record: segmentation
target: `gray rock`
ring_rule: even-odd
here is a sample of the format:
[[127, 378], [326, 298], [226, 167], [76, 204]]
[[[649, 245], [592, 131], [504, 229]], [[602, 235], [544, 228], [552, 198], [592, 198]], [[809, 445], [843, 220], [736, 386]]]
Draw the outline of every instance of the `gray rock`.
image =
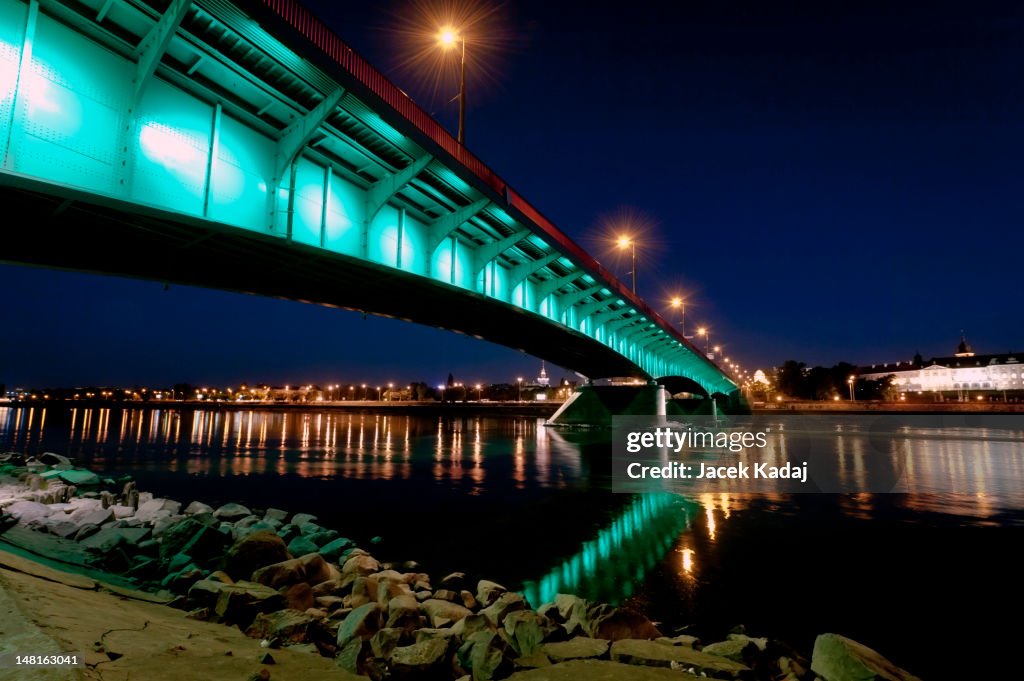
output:
[[288, 512], [283, 510], [272, 508], [268, 508], [265, 512], [263, 517], [264, 521], [269, 521], [274, 520], [284, 524], [288, 517]]
[[443, 623], [451, 623], [462, 619], [473, 613], [463, 606], [446, 601], [435, 599], [428, 599], [421, 604], [422, 609], [427, 613], [433, 627], [437, 628], [441, 627]]
[[682, 646], [668, 646], [654, 641], [644, 640], [625, 639], [611, 643], [611, 660], [630, 664], [663, 667], [681, 666], [687, 669], [695, 669], [697, 674], [703, 674], [714, 677], [739, 677], [750, 670], [747, 666], [719, 656], [711, 655]]
[[231, 584], [205, 579], [194, 583], [188, 592], [188, 598], [193, 607], [207, 607], [220, 620], [230, 624], [241, 623], [246, 625], [252, 622], [257, 614], [278, 611], [285, 606], [285, 597], [275, 590], [252, 582], [242, 581]]
[[82, 508], [72, 512], [67, 519], [80, 526], [88, 524], [102, 525], [113, 520], [113, 512], [109, 509], [104, 509], [100, 507], [94, 509], [88, 508]]
[[759, 649], [757, 645], [749, 640], [730, 640], [718, 642], [707, 645], [702, 648], [702, 652], [707, 654], [721, 656], [739, 662], [744, 662], [745, 656], [743, 651], [747, 650], [747, 655], [756, 655]]
[[519, 610], [508, 613], [503, 622], [503, 626], [510, 644], [519, 656], [528, 656], [539, 650], [541, 644], [557, 629], [557, 625], [541, 614], [528, 610]]
[[300, 528], [307, 523], [314, 522], [319, 518], [313, 515], [304, 513], [297, 513], [292, 517], [291, 524], [296, 527]]
[[542, 652], [553, 662], [559, 662], [577, 659], [600, 658], [607, 654], [609, 647], [609, 641], [584, 637], [576, 637], [568, 641], [548, 643], [541, 645]]
[[198, 501], [193, 501], [188, 505], [184, 511], [185, 515], [194, 515], [202, 513], [213, 513], [214, 509], [208, 505]]
[[52, 511], [47, 505], [32, 501], [18, 501], [6, 507], [5, 511], [17, 518], [20, 523], [26, 524], [35, 520], [45, 518], [51, 515]]
[[375, 657], [386, 659], [389, 658], [392, 652], [397, 647], [404, 630], [396, 628], [385, 627], [376, 632], [372, 637], [370, 641], [371, 650]]
[[214, 511], [214, 515], [218, 520], [226, 522], [234, 522], [252, 514], [249, 509], [243, 505], [231, 502], [224, 505]]
[[134, 545], [145, 539], [150, 533], [149, 528], [108, 527], [101, 530], [95, 534], [84, 539], [80, 543], [84, 547], [98, 553], [106, 553], [124, 544]]
[[382, 628], [383, 620], [383, 610], [377, 603], [371, 602], [356, 608], [346, 616], [338, 630], [337, 645], [341, 649], [354, 639], [369, 640], [376, 632]]
[[422, 624], [419, 604], [415, 597], [409, 594], [403, 594], [390, 599], [387, 604], [387, 613], [388, 617], [386, 626], [392, 628], [398, 628], [410, 631], [418, 628]]
[[145, 522], [150, 522], [163, 517], [169, 517], [178, 514], [181, 506], [180, 502], [164, 499], [153, 499], [141, 504], [135, 514], [135, 517]]
[[900, 668], [872, 649], [851, 639], [835, 634], [828, 633], [817, 636], [814, 646], [811, 664], [811, 670], [828, 681], [920, 681], [919, 678]]
[[678, 635], [674, 637], [660, 637], [655, 639], [655, 641], [666, 645], [679, 646], [683, 646], [691, 648], [695, 648], [700, 644], [700, 640], [698, 637], [687, 635]]
[[229, 543], [229, 539], [214, 529], [200, 523], [191, 517], [186, 517], [165, 531], [161, 537], [160, 556], [162, 560], [167, 561], [176, 553], [186, 553], [192, 556], [194, 560], [201, 562], [217, 557], [223, 554]]
[[485, 608], [492, 604], [503, 594], [508, 590], [506, 588], [492, 581], [486, 580], [479, 580], [477, 587], [476, 598], [480, 605]]
[[397, 678], [419, 678], [429, 676], [441, 670], [445, 666], [448, 643], [445, 639], [435, 638], [421, 641], [409, 646], [395, 647], [390, 658], [390, 667]]
[[490, 631], [480, 631], [468, 636], [457, 652], [459, 664], [465, 669], [471, 670], [473, 681], [488, 681], [505, 677], [512, 668], [512, 662], [506, 654], [507, 648], [504, 642], [497, 633]]
[[252, 581], [276, 588], [304, 582], [312, 587], [332, 578], [330, 567], [318, 553], [311, 553], [301, 557], [273, 564], [256, 570], [252, 575]]
[[522, 595], [513, 592], [501, 593], [495, 601], [490, 605], [481, 611], [491, 622], [497, 626], [501, 626], [509, 613], [516, 611], [527, 609], [527, 604]]
[[305, 613], [287, 609], [275, 612], [257, 614], [251, 625], [246, 630], [246, 635], [253, 638], [272, 640], [276, 638], [283, 643], [293, 644], [305, 642], [308, 638], [310, 625], [314, 622], [314, 618]]

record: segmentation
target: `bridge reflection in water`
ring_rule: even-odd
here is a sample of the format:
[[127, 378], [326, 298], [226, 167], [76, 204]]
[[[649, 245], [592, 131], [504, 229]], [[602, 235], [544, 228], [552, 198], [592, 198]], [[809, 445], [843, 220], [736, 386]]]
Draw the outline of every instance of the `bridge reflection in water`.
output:
[[570, 593], [592, 600], [616, 604], [632, 595], [634, 584], [642, 581], [648, 571], [661, 561], [690, 523], [699, 506], [674, 494], [652, 493], [637, 496], [610, 525], [601, 530], [593, 540], [584, 543], [579, 551], [536, 581], [527, 581], [522, 593], [533, 606], [552, 601], [557, 593]]

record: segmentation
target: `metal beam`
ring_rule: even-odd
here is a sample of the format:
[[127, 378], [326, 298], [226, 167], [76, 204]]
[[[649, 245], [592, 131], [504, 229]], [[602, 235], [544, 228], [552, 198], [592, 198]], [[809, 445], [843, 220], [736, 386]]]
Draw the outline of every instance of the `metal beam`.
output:
[[512, 291], [530, 276], [563, 256], [560, 252], [556, 251], [534, 260], [519, 265], [510, 271], [508, 279], [508, 290]]
[[473, 281], [476, 281], [479, 276], [481, 271], [495, 258], [499, 255], [527, 237], [532, 232], [528, 229], [524, 228], [518, 228], [512, 234], [489, 243], [479, 246], [474, 250], [473, 257], [474, 261], [473, 272]]
[[459, 227], [484, 210], [492, 202], [487, 197], [466, 206], [459, 207], [454, 211], [438, 218], [429, 224], [426, 252], [430, 258], [442, 241]]
[[605, 325], [605, 334], [610, 337], [613, 334], [617, 333], [618, 329], [622, 328], [636, 322], [638, 318], [636, 315], [611, 322]]
[[135, 51], [137, 62], [136, 74], [133, 90], [133, 109], [137, 108], [143, 92], [149, 82], [181, 23], [191, 6], [191, 0], [173, 0], [167, 10], [140, 42]]
[[429, 154], [414, 160], [398, 172], [385, 176], [372, 185], [367, 191], [366, 198], [365, 224], [369, 225], [380, 211], [391, 199], [417, 176], [435, 159]]
[[319, 128], [335, 110], [345, 93], [345, 89], [340, 87], [330, 93], [316, 106], [300, 118], [290, 124], [282, 133], [278, 141], [275, 153], [274, 173], [272, 185], [275, 191], [283, 178], [285, 172], [316, 133]]
[[623, 307], [610, 310], [603, 312], [590, 315], [590, 322], [597, 327], [623, 314], [632, 312], [632, 309], [628, 306]]
[[608, 287], [607, 284], [599, 283], [589, 287], [565, 294], [560, 299], [560, 303], [564, 309], [568, 309], [590, 296]]
[[538, 284], [536, 292], [538, 300], [543, 300], [562, 287], [565, 286], [582, 277], [586, 274], [583, 270], [575, 270], [569, 274], [561, 277], [556, 277]]
[[594, 313], [607, 308], [608, 307], [621, 301], [621, 299], [616, 297], [611, 297], [605, 299], [589, 303], [577, 308], [577, 312], [578, 318], [582, 319], [587, 317]]

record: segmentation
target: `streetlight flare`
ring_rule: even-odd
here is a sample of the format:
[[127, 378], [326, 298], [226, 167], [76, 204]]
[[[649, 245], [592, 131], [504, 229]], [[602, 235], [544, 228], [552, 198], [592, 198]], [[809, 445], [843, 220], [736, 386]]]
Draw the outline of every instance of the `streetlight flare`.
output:
[[632, 237], [626, 236], [618, 236], [617, 243], [618, 247], [623, 249], [627, 248], [632, 245], [633, 241]]
[[438, 42], [445, 47], [453, 47], [459, 40], [459, 35], [452, 27], [443, 27], [438, 34]]

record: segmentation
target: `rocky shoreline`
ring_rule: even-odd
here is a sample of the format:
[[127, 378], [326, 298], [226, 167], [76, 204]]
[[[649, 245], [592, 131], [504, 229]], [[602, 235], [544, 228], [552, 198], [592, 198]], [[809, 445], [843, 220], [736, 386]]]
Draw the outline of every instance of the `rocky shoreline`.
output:
[[470, 579], [466, 574], [430, 575], [414, 562], [385, 563], [334, 530], [319, 525], [315, 516], [272, 508], [253, 509], [231, 502], [216, 509], [195, 500], [187, 505], [137, 490], [133, 482], [104, 479], [53, 453], [33, 459], [13, 453], [0, 456], [0, 539], [84, 568], [122, 576], [135, 588], [160, 595], [190, 618], [237, 627], [265, 648], [259, 679], [272, 679], [275, 648], [286, 647], [332, 658], [341, 669], [379, 681], [427, 679], [554, 681], [558, 679], [754, 679], [768, 681], [809, 681], [918, 680], [868, 647], [833, 633], [819, 635], [809, 659], [781, 641], [734, 632], [725, 640], [702, 645], [694, 636], [665, 632], [638, 612], [561, 593], [549, 604], [529, 604], [523, 596], [487, 579]]

